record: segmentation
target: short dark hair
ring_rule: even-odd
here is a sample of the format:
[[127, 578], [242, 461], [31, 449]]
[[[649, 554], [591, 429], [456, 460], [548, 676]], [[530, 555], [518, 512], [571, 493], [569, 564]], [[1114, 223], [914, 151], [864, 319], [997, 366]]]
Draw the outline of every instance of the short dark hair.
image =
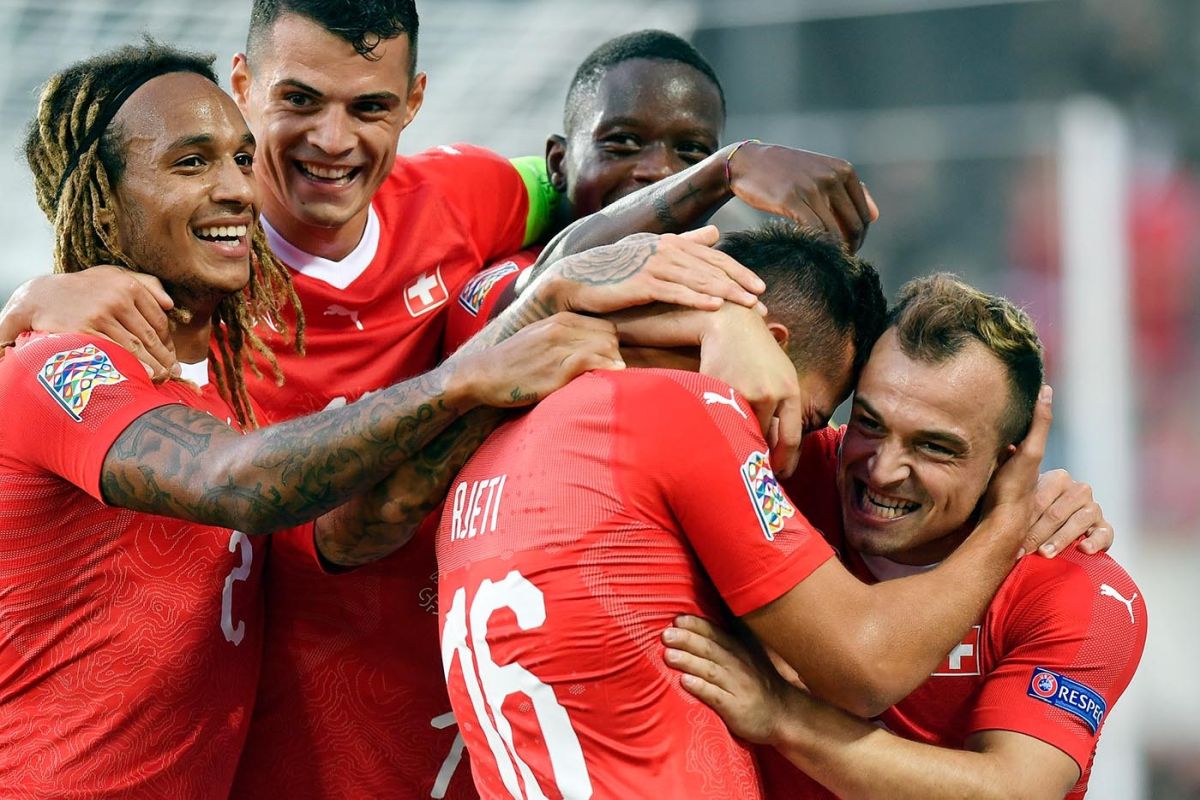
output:
[[605, 74], [612, 68], [626, 61], [637, 59], [648, 59], [681, 63], [691, 67], [703, 74], [716, 87], [720, 100], [722, 117], [726, 112], [726, 103], [722, 85], [715, 71], [706, 59], [688, 42], [675, 34], [660, 30], [648, 29], [619, 36], [604, 43], [587, 56], [577, 69], [569, 87], [564, 108], [564, 125], [569, 133], [572, 126], [571, 120], [576, 109], [586, 95], [593, 91]]
[[1006, 298], [981, 292], [949, 274], [940, 273], [910, 281], [901, 288], [897, 304], [889, 315], [888, 327], [895, 329], [901, 350], [910, 358], [932, 364], [943, 363], [958, 354], [972, 341], [978, 342], [999, 359], [1007, 372], [1012, 400], [1000, 430], [1001, 444], [1018, 443], [1028, 432], [1044, 376], [1043, 349], [1033, 322], [1029, 315]]
[[756, 228], [725, 235], [716, 247], [757, 274], [767, 284], [762, 299], [774, 317], [789, 328], [789, 356], [804, 370], [818, 369], [829, 375], [839, 363], [848, 337], [853, 347], [853, 375], [855, 382], [875, 342], [884, 329], [887, 318], [887, 305], [876, 269], [869, 263], [848, 253], [843, 246], [823, 234], [818, 234], [790, 222], [770, 221]]
[[415, 0], [253, 0], [246, 48], [249, 57], [279, 17], [285, 14], [294, 14], [305, 17], [351, 44], [358, 53], [369, 60], [378, 59], [373, 50], [382, 42], [406, 34], [409, 40], [410, 78], [416, 71], [419, 21]]

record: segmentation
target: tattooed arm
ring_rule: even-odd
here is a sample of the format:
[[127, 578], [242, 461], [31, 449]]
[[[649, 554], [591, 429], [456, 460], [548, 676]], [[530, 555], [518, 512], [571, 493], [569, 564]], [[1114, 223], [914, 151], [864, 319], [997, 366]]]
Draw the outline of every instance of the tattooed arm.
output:
[[481, 352], [454, 356], [431, 373], [368, 395], [354, 403], [241, 436], [208, 414], [181, 405], [153, 409], [135, 420], [109, 449], [103, 465], [101, 484], [105, 499], [112, 505], [260, 534], [313, 519], [372, 487], [417, 454], [458, 417], [477, 405], [514, 406], [536, 401], [585, 370], [620, 366], [613, 324], [572, 314], [560, 314]]
[[[702, 222], [734, 196], [756, 209], [796, 220], [803, 226], [824, 231], [846, 243], [853, 252], [861, 247], [868, 226], [879, 214], [851, 164], [843, 160], [798, 149], [753, 142], [745, 142], [726, 146], [692, 167], [627, 196], [563, 229], [545, 248], [530, 277], [536, 277], [540, 269], [562, 257], [614, 241], [633, 232], [671, 233], [683, 231]], [[518, 293], [524, 289], [523, 282], [517, 286]]]
[[332, 563], [343, 566], [358, 566], [385, 557], [408, 542], [426, 517], [441, 507], [453, 478], [488, 435], [498, 427], [508, 415], [504, 410], [492, 408], [478, 408], [457, 420], [387, 478], [367, 492], [318, 519], [316, 525], [316, 541], [322, 555]]

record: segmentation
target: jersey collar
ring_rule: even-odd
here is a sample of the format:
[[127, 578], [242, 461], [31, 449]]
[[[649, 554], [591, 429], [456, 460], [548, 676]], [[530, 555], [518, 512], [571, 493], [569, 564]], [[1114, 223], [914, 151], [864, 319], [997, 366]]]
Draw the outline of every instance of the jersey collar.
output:
[[259, 220], [265, 232], [269, 246], [276, 256], [296, 272], [328, 284], [337, 289], [344, 289], [365, 272], [372, 262], [378, 249], [380, 238], [380, 223], [373, 206], [368, 206], [368, 218], [362, 238], [354, 250], [341, 260], [334, 261], [310, 254], [298, 248], [286, 240], [271, 225], [263, 214]]

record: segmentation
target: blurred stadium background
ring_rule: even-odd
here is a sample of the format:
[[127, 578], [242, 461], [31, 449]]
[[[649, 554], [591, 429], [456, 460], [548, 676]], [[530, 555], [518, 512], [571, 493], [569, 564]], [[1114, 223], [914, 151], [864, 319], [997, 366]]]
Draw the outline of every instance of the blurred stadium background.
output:
[[[715, 65], [730, 101], [726, 141], [750, 136], [838, 155], [853, 161], [883, 210], [863, 252], [880, 266], [889, 292], [913, 275], [942, 268], [1021, 301], [1034, 315], [1046, 340], [1058, 416], [1051, 460], [1092, 484], [1118, 530], [1117, 554], [1140, 582], [1153, 613], [1142, 669], [1103, 736], [1090, 798], [1200, 798], [1200, 629], [1196, 580], [1200, 570], [1200, 156], [1200, 2], [1191, 0], [423, 0], [419, 66], [429, 74], [428, 101], [400, 143], [405, 153], [451, 141], [472, 141], [511, 155], [542, 153], [546, 135], [561, 130], [561, 102], [574, 67], [590, 49], [613, 35], [647, 27], [662, 27], [690, 37]], [[0, 299], [48, 265], [51, 243], [17, 147], [35, 107], [37, 87], [53, 69], [147, 32], [166, 41], [216, 53], [224, 77], [231, 57], [245, 42], [247, 0], [0, 0], [0, 237], [8, 243], [0, 277]], [[738, 225], [746, 211], [722, 212], [721, 225]]]

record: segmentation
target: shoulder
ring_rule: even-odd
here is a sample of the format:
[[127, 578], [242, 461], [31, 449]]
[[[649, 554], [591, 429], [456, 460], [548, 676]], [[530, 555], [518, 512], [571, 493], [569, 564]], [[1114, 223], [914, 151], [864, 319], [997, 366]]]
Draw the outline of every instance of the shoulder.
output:
[[1024, 556], [1005, 582], [993, 603], [989, 615], [1005, 629], [1020, 637], [1024, 634], [1039, 635], [1052, 631], [1072, 630], [1081, 637], [1126, 633], [1143, 638], [1146, 628], [1146, 609], [1140, 588], [1126, 570], [1107, 554], [1087, 555], [1073, 547], [1051, 560], [1035, 554]]
[[495, 152], [479, 146], [463, 143], [436, 146], [410, 156], [397, 156], [391, 177], [401, 177], [413, 181], [439, 182], [450, 179], [455, 179], [466, 173], [500, 169], [516, 173], [516, 169], [507, 159]]
[[91, 384], [113, 382], [131, 377], [148, 382], [145, 372], [132, 354], [110, 341], [103, 338], [74, 333], [64, 334], [31, 333], [21, 336], [14, 347], [8, 348], [0, 364], [0, 372], [6, 376], [35, 373], [44, 380], [67, 379], [75, 381], [86, 380]]

